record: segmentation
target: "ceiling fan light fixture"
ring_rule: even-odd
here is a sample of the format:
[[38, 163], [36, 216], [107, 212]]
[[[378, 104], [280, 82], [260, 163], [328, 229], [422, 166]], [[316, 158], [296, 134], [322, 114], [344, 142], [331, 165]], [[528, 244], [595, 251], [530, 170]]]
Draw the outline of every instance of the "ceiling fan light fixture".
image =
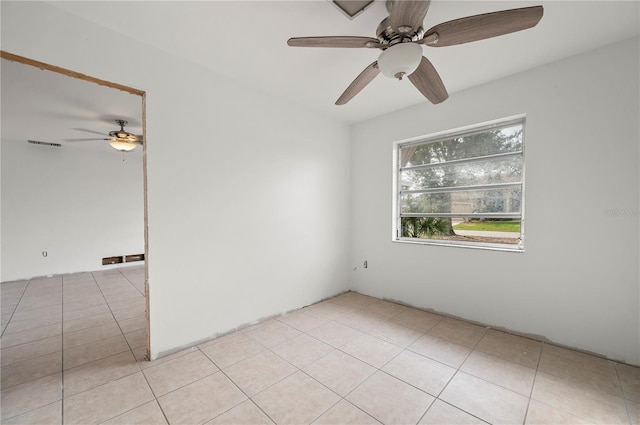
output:
[[381, 52], [378, 58], [378, 66], [382, 74], [390, 78], [396, 78], [400, 79], [413, 73], [418, 67], [421, 61], [422, 55], [422, 47], [416, 43], [410, 42], [405, 42], [394, 45]]
[[132, 151], [132, 150], [136, 148], [136, 144], [127, 141], [119, 140], [118, 141], [117, 139], [110, 142], [110, 146], [119, 151], [126, 152]]

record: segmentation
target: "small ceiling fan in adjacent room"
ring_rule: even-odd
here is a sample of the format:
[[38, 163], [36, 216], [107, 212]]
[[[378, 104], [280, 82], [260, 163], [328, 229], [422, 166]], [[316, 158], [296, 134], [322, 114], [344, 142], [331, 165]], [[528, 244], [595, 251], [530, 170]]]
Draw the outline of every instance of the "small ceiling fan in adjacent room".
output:
[[389, 14], [377, 27], [377, 38], [352, 36], [295, 37], [288, 40], [288, 46], [300, 47], [370, 48], [382, 50], [377, 60], [363, 70], [336, 101], [336, 105], [346, 104], [376, 77], [381, 71], [386, 77], [401, 79], [406, 76], [415, 87], [433, 104], [441, 103], [448, 98], [448, 93], [438, 73], [432, 63], [422, 55], [422, 46], [441, 47], [466, 43], [495, 37], [531, 28], [538, 24], [543, 15], [543, 6], [537, 6], [506, 10], [470, 16], [453, 20], [436, 25], [425, 31], [423, 27], [423, 22], [430, 5], [430, 0], [386, 0], [386, 8]]
[[[116, 119], [115, 122], [120, 126], [119, 130], [110, 131], [108, 134], [109, 138], [81, 139], [65, 139], [65, 141], [71, 142], [100, 140], [109, 141], [109, 145], [115, 149], [122, 152], [128, 152], [136, 148], [137, 145], [143, 145], [143, 140], [142, 136], [127, 132], [124, 128], [128, 123], [126, 120]], [[98, 134], [104, 134], [93, 130], [79, 129], [80, 130]]]

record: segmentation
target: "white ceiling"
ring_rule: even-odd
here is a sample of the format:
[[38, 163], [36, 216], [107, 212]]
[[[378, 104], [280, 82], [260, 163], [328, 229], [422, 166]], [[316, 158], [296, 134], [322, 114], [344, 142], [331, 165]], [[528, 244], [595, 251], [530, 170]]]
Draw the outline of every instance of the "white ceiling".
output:
[[[183, 60], [199, 64], [261, 91], [348, 123], [365, 120], [426, 101], [408, 81], [391, 80], [380, 75], [346, 106], [335, 106], [334, 102], [355, 77], [377, 57], [379, 51], [374, 49], [291, 48], [286, 45], [287, 38], [295, 36], [341, 35], [375, 36], [376, 27], [387, 14], [383, 2], [379, 0], [353, 20], [349, 20], [328, 0], [311, 1], [156, 1], [126, 2], [71, 1], [50, 3], [71, 13], [160, 49]], [[494, 11], [543, 4], [545, 16], [535, 28], [517, 33], [463, 45], [438, 48], [424, 47], [424, 52], [436, 67], [451, 96], [458, 91], [634, 36], [639, 35], [639, 1], [456, 1], [433, 0], [425, 20], [425, 28], [456, 18]]]
[[[181, 59], [202, 65], [260, 91], [348, 123], [358, 122], [427, 101], [406, 80], [400, 82], [379, 76], [347, 105], [338, 107], [333, 103], [358, 73], [377, 58], [377, 51], [368, 49], [290, 48], [285, 41], [292, 36], [333, 35], [351, 35], [374, 36], [376, 26], [386, 15], [384, 4], [379, 1], [353, 20], [348, 20], [329, 0], [306, 1], [92, 2], [51, 2], [56, 6], [96, 23], [163, 50]], [[455, 18], [481, 13], [538, 4], [545, 6], [545, 14], [539, 25], [533, 29], [489, 40], [443, 48], [424, 48], [425, 53], [437, 68], [452, 97], [458, 91], [639, 34], [639, 1], [587, 1], [506, 1], [492, 2], [442, 1], [434, 0], [425, 20], [425, 28]], [[2, 60], [2, 139], [24, 142], [29, 139], [63, 144], [63, 148], [87, 149], [118, 154], [104, 141], [72, 142], [67, 139], [102, 139], [110, 131], [118, 128], [114, 119], [128, 119], [127, 131], [141, 135], [141, 100], [138, 96], [20, 64]], [[142, 149], [137, 149], [129, 155], [140, 156]]]
[[[109, 131], [120, 129], [115, 119], [125, 119], [129, 123], [124, 129], [135, 134], [141, 134], [142, 100], [140, 96], [30, 66], [2, 59], [1, 64], [1, 84], [2, 138], [3, 142], [27, 143], [28, 139], [45, 142], [62, 144], [62, 148], [70, 148], [78, 151], [87, 150], [119, 155], [103, 138], [108, 138]], [[142, 149], [138, 148], [126, 155], [140, 158]], [[50, 147], [33, 145], [32, 149], [56, 149]]]

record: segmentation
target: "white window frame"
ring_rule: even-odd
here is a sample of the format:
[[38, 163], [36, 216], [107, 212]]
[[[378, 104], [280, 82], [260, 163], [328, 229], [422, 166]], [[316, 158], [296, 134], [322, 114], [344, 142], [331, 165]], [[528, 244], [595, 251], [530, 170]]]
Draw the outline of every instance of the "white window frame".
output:
[[[422, 245], [450, 246], [479, 249], [514, 252], [524, 252], [525, 210], [525, 150], [526, 114], [518, 115], [431, 134], [393, 142], [393, 168], [392, 225], [392, 242]], [[520, 241], [516, 244], [478, 242], [449, 240], [443, 239], [410, 238], [402, 237], [401, 224], [401, 210], [400, 199], [401, 191], [399, 174], [401, 170], [399, 149], [408, 145], [417, 145], [435, 142], [503, 127], [513, 126], [512, 125], [522, 124], [522, 168], [520, 214]]]

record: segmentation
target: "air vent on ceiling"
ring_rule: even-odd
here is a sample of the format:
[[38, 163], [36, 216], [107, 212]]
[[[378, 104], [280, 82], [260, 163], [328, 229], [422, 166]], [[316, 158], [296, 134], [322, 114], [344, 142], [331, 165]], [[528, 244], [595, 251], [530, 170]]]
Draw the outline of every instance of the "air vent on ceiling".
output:
[[343, 12], [349, 19], [353, 19], [357, 16], [372, 4], [374, 3], [374, 0], [332, 0], [332, 3], [337, 6], [339, 10]]
[[61, 147], [62, 145], [58, 143], [47, 142], [32, 140], [28, 140], [28, 143], [39, 145], [49, 146], [54, 147]]

